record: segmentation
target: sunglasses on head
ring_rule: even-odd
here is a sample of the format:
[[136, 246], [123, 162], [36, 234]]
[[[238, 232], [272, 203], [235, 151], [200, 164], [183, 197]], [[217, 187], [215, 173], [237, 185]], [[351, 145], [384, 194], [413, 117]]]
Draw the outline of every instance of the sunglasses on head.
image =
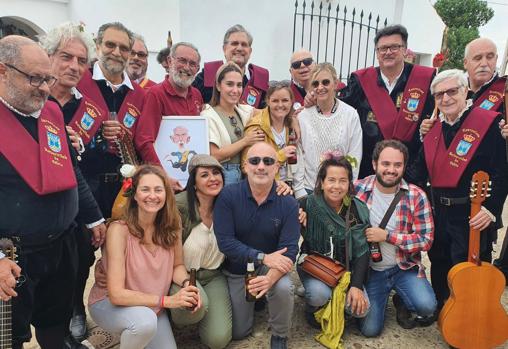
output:
[[269, 166], [274, 165], [275, 161], [276, 161], [274, 158], [270, 157], [259, 157], [255, 156], [257, 157], [251, 157], [246, 160], [250, 163], [249, 164], [256, 166], [262, 161], [265, 166]]
[[298, 69], [300, 68], [302, 63], [307, 67], [311, 65], [313, 62], [313, 58], [306, 58], [304, 59], [292, 62], [291, 65], [292, 68], [294, 69]]
[[330, 79], [324, 79], [320, 81], [319, 80], [315, 80], [311, 82], [311, 86], [314, 88], [316, 88], [321, 84], [326, 87], [330, 85], [331, 81]]
[[240, 138], [242, 137], [242, 130], [238, 126], [238, 122], [235, 116], [228, 116], [229, 118], [230, 123], [234, 128], [234, 132], [237, 137]]

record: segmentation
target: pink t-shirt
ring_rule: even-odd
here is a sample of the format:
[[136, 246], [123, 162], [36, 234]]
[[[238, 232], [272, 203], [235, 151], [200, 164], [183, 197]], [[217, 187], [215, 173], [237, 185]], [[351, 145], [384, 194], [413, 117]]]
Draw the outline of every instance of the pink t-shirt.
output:
[[[174, 248], [167, 250], [160, 246], [152, 253], [141, 243], [139, 239], [131, 234], [128, 234], [125, 255], [125, 288], [131, 290], [137, 291], [149, 294], [162, 295], [167, 295], [172, 281], [174, 261]], [[107, 257], [106, 252], [104, 249], [102, 257], [96, 264], [95, 271], [95, 283], [91, 289], [88, 301], [89, 305], [93, 304], [108, 297], [107, 290]], [[160, 307], [151, 307], [156, 312], [160, 311]]]

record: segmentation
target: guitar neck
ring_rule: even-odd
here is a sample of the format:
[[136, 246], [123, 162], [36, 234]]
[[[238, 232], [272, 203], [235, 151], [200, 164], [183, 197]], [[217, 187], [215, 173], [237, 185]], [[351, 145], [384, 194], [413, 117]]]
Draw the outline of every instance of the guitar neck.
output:
[[0, 348], [5, 349], [12, 349], [12, 318], [11, 301], [4, 301], [0, 300]]
[[139, 162], [136, 153], [132, 138], [128, 132], [125, 132], [123, 136], [117, 140], [117, 143], [120, 155], [122, 159], [123, 164], [130, 164], [135, 166], [139, 165]]
[[[480, 265], [481, 261], [479, 253], [480, 253], [480, 230], [471, 228], [470, 231], [469, 241], [468, 256], [468, 262], [471, 262]], [[481, 209], [481, 204], [477, 204], [472, 202], [471, 205], [471, 212], [470, 217], [474, 217]]]

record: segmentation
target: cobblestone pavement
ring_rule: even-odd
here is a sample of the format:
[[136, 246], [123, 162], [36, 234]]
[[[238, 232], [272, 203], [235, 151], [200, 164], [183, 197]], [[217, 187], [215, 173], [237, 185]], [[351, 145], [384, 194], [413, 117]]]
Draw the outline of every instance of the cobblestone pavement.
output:
[[[387, 349], [417, 349], [438, 348], [448, 349], [448, 345], [444, 342], [436, 324], [429, 327], [406, 330], [398, 326], [395, 319], [395, 312], [392, 302], [389, 300], [386, 316], [385, 329], [378, 338], [364, 338], [353, 323], [347, 323], [343, 338], [345, 348], [362, 349], [372, 348]], [[308, 348], [323, 348], [313, 337], [319, 332], [307, 325], [304, 318], [304, 304], [303, 299], [295, 295], [294, 318], [288, 343], [288, 347], [293, 349]], [[256, 314], [254, 331], [252, 335], [242, 341], [234, 341], [226, 348], [231, 349], [243, 349], [250, 348], [254, 349], [269, 348], [270, 332], [267, 322], [268, 312], [264, 310]], [[119, 337], [108, 333], [101, 329], [88, 317], [89, 338], [82, 343], [90, 348], [101, 349], [119, 348]], [[196, 326], [190, 326], [180, 329], [174, 329], [177, 344], [179, 349], [207, 349], [204, 345], [200, 344]], [[502, 304], [508, 313], [508, 288], [505, 288], [502, 298]], [[508, 201], [506, 202], [503, 218], [504, 222], [508, 222]], [[25, 348], [30, 349], [38, 349], [38, 346], [33, 339]], [[93, 281], [93, 274], [89, 279], [85, 295], [85, 300]], [[301, 285], [297, 275], [294, 270], [292, 276], [296, 285]], [[504, 230], [500, 232], [498, 241], [503, 242]], [[495, 257], [499, 252], [501, 246], [495, 246]], [[424, 265], [429, 266], [428, 259], [424, 255]], [[505, 342], [500, 348], [508, 348], [508, 342]]]

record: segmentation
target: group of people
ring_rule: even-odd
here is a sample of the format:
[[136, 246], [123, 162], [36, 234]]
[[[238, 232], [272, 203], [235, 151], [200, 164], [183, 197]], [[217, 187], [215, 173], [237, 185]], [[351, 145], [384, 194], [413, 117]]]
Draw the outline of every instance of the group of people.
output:
[[[31, 337], [30, 324], [41, 348], [81, 348], [87, 331], [83, 294], [90, 267], [95, 263], [94, 249], [101, 247], [101, 257], [95, 264], [95, 281], [88, 299], [89, 314], [100, 327], [120, 335], [120, 348], [177, 348], [171, 327], [198, 323], [200, 341], [211, 348], [221, 348], [252, 333], [255, 307], [268, 304], [271, 348], [287, 348], [296, 292], [305, 298], [305, 318], [312, 327], [326, 329], [320, 311], [335, 298], [335, 289], [301, 267], [307, 256], [318, 253], [341, 263], [351, 272], [343, 307], [366, 337], [378, 336], [383, 330], [386, 306], [392, 292], [398, 324], [406, 329], [433, 324], [449, 295], [446, 276], [452, 266], [467, 259], [469, 228], [482, 230], [481, 259], [490, 263], [508, 187], [505, 139], [508, 127], [503, 121], [505, 78], [496, 73], [497, 49], [491, 40], [479, 37], [466, 46], [463, 71], [454, 69], [437, 73], [434, 69], [404, 62], [409, 33], [400, 24], [379, 29], [374, 40], [378, 65], [353, 72], [344, 87], [331, 63], [316, 63], [311, 52], [301, 48], [290, 56], [291, 81], [270, 81], [268, 69], [249, 63], [254, 37], [240, 24], [227, 29], [223, 41], [224, 61], [206, 62], [201, 72], [201, 55], [193, 44], [179, 41], [158, 55], [168, 75], [158, 84], [146, 77], [148, 49], [142, 38], [117, 22], [101, 25], [94, 42], [81, 25], [61, 24], [35, 41], [15, 35], [0, 39], [0, 182], [0, 237], [12, 240], [17, 247], [18, 261], [8, 259], [8, 251], [0, 252], [0, 299], [13, 302], [13, 348], [21, 348]], [[188, 163], [189, 179], [185, 187], [164, 172], [154, 146], [163, 116], [202, 115], [208, 119], [210, 154], [193, 154]], [[492, 193], [478, 214], [469, 218], [469, 188], [472, 175], [480, 169], [490, 174]], [[133, 147], [142, 162], [124, 181], [119, 169], [125, 160], [124, 145]], [[121, 216], [111, 220], [113, 203], [121, 189], [128, 201]], [[427, 280], [421, 254], [427, 250], [431, 261], [431, 283]], [[295, 268], [304, 287], [298, 293], [289, 274]], [[508, 275], [507, 253], [495, 263]], [[373, 259], [371, 250], [377, 243], [382, 259]], [[256, 276], [244, 280], [253, 267]]]

